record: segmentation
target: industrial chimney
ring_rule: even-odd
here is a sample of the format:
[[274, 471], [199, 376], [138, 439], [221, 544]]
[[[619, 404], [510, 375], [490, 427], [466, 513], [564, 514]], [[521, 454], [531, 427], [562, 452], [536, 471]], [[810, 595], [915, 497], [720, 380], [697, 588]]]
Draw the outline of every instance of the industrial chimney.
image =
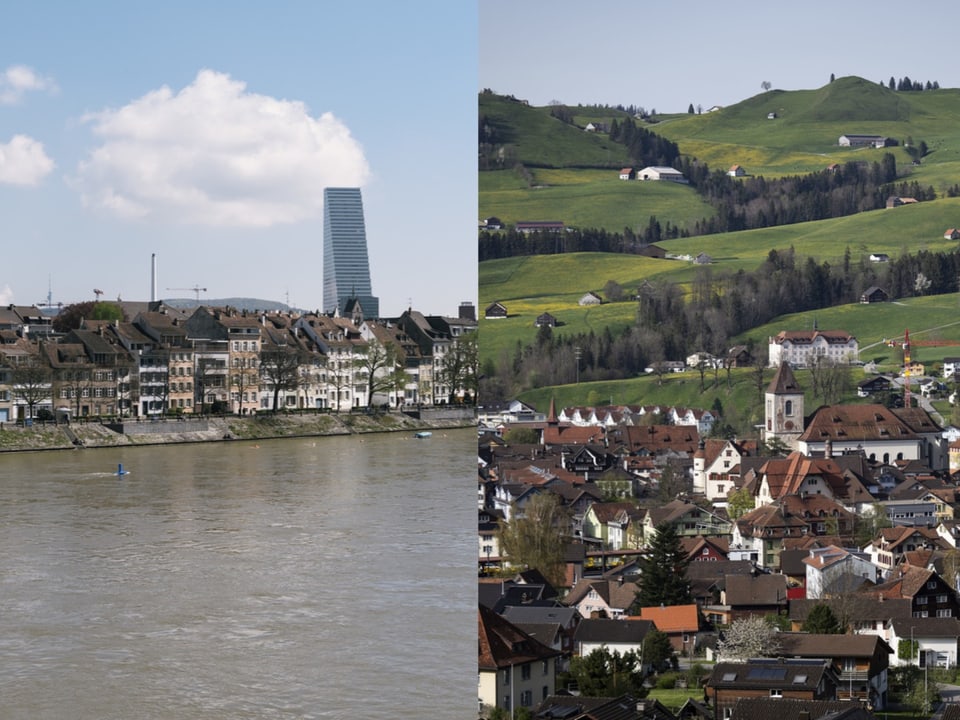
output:
[[151, 258], [151, 288], [150, 299], [153, 304], [157, 301], [157, 276], [156, 253], [152, 253]]

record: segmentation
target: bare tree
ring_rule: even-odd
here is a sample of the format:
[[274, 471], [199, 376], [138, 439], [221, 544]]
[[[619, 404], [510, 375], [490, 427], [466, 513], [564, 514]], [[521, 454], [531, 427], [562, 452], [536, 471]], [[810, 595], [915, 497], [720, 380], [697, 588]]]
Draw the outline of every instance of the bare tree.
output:
[[238, 414], [243, 414], [243, 410], [244, 394], [258, 389], [259, 372], [256, 368], [244, 364], [245, 358], [237, 358], [239, 364], [231, 369], [230, 384], [237, 396], [237, 401], [236, 410]]
[[274, 411], [278, 410], [279, 396], [282, 391], [295, 390], [300, 386], [300, 356], [296, 349], [289, 346], [281, 346], [273, 345], [262, 351], [260, 361], [260, 375], [273, 390], [273, 400], [272, 407]]
[[371, 341], [367, 343], [365, 348], [359, 349], [358, 356], [353, 362], [355, 368], [363, 373], [367, 388], [367, 406], [373, 406], [375, 394], [394, 391], [400, 381], [406, 383], [406, 376], [402, 368], [397, 368], [398, 354], [395, 344], [388, 342], [383, 344]]
[[21, 400], [27, 405], [29, 418], [35, 417], [35, 409], [37, 405], [50, 398], [52, 394], [52, 369], [38, 357], [31, 357], [25, 362], [14, 365], [11, 377], [14, 396]]

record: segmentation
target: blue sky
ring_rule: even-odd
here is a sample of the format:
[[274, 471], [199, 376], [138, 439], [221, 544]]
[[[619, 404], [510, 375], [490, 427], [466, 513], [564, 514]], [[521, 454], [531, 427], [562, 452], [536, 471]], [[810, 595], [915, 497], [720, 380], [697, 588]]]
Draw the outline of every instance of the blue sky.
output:
[[686, 112], [689, 106], [730, 105], [760, 93], [763, 81], [783, 90], [816, 89], [828, 83], [832, 72], [836, 77], [855, 75], [877, 81], [902, 78], [939, 83], [941, 87], [960, 88], [960, 65], [956, 61], [956, 28], [960, 13], [955, 2], [936, 0], [914, 6], [891, 0], [787, 3], [753, 0], [657, 0], [608, 0], [594, 6], [574, 0], [480, 0], [479, 89], [487, 88], [543, 106], [555, 100], [569, 104], [630, 104], [661, 112]]
[[325, 2], [282, 0], [271, 2], [174, 2], [6, 3], [0, 14], [0, 209], [4, 259], [0, 267], [0, 303], [44, 303], [50, 287], [54, 302], [92, 300], [101, 288], [104, 299], [149, 300], [151, 255], [156, 252], [159, 297], [194, 297], [194, 293], [165, 289], [206, 287], [200, 298], [254, 296], [312, 309], [322, 306], [322, 189], [330, 184], [362, 187], [373, 285], [384, 315], [397, 315], [409, 305], [431, 314], [456, 314], [460, 301], [476, 301], [476, 141], [477, 5], [443, 0]]

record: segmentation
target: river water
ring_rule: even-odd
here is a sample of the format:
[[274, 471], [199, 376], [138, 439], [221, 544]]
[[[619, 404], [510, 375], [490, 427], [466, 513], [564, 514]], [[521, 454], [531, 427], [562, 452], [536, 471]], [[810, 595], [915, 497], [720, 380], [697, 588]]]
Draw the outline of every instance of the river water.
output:
[[[453, 429], [424, 440], [393, 434], [0, 455], [0, 717], [40, 719], [236, 718], [461, 718], [476, 713], [475, 432]], [[116, 475], [120, 463], [129, 474]]]

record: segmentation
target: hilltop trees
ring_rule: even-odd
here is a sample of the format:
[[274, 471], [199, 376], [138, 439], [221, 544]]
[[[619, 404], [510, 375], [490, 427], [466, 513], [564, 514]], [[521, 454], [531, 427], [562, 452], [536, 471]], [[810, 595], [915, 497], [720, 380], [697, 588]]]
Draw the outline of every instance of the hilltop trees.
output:
[[[960, 252], [933, 252], [926, 250], [904, 254], [882, 265], [868, 262], [864, 254], [857, 262], [847, 251], [844, 261], [833, 264], [798, 257], [793, 248], [771, 250], [756, 272], [740, 270], [729, 274], [699, 269], [692, 283], [682, 284], [661, 279], [643, 282], [636, 294], [636, 322], [615, 334], [609, 328], [578, 334], [566, 332], [532, 337], [529, 344], [518, 343], [513, 352], [496, 365], [486, 364], [484, 387], [491, 398], [542, 386], [576, 382], [575, 350], [579, 348], [579, 377], [582, 382], [634, 377], [651, 367], [658, 376], [665, 372], [663, 361], [681, 359], [701, 350], [723, 357], [728, 339], [781, 315], [856, 302], [863, 290], [875, 284], [886, 288], [892, 298], [955, 292], [960, 269]], [[814, 393], [828, 403], [833, 402], [853, 386], [849, 368], [825, 363], [813, 369]], [[765, 386], [766, 360], [755, 350], [757, 392], [761, 399]], [[715, 386], [721, 382], [716, 372], [712, 379]], [[919, 287], [916, 281], [920, 274], [925, 279]]]

